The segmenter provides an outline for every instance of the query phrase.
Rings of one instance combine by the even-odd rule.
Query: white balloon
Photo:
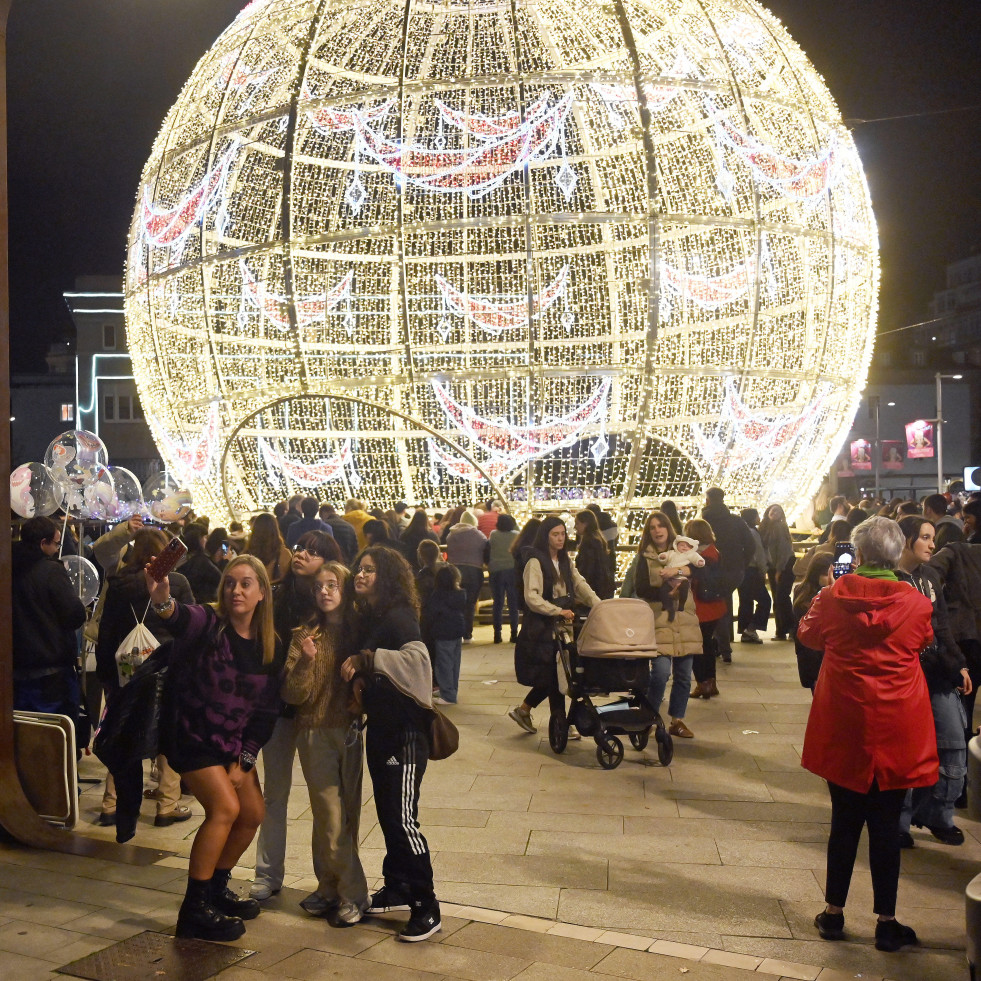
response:
[[[144,500],[151,515],[156,521],[169,522],[180,520],[192,510],[192,500],[190,492],[181,486],[170,473],[160,472],[147,480],[143,487]]]
[[[88,606],[97,599],[100,589],[99,575],[93,563],[81,555],[62,556],[62,563],[66,569],[74,591],[82,601],[84,605]]]
[[[16,468],[10,475],[11,508],[20,516],[26,518],[51,515],[59,508],[63,492],[56,485],[49,471],[43,463],[31,462]]]
[[[83,430],[71,430],[61,434],[50,443],[46,451],[44,461],[56,483],[66,490],[70,487],[84,487],[89,483],[100,468],[105,468],[108,464],[108,453],[104,442],[96,434]]]
[[[143,510],[143,491],[139,480],[131,471],[123,467],[111,466],[108,469],[113,479],[114,485],[114,493],[104,510],[104,517],[106,521],[114,522],[126,520]]]

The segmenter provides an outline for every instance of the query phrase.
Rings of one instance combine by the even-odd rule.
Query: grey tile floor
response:
[[[392,937],[399,917],[373,919],[343,932],[304,915],[296,903],[315,886],[309,850],[310,811],[298,764],[291,798],[286,884],[239,943],[258,953],[220,974],[221,981],[258,981],[265,978],[473,979],[579,981],[600,976],[657,981],[778,977],[840,981],[846,978],[943,981],[965,977],[963,888],[981,868],[981,826],[958,815],[967,841],[954,849],[916,832],[916,848],[903,854],[898,915],[918,931],[922,947],[891,956],[874,950],[870,880],[862,848],[846,913],[849,941],[832,944],[819,940],[811,922],[822,905],[824,853],[830,813],[824,784],[798,765],[810,698],[798,683],[791,644],[736,647],[733,665],[719,665],[720,698],[690,703],[686,719],[696,739],[675,741],[675,762],[660,768],[654,752],[627,750],[623,764],[613,772],[599,769],[592,740],[574,743],[559,757],[547,747],[545,709],[536,711],[539,734],[524,734],[504,714],[524,693],[513,680],[511,646],[491,646],[489,628],[478,628],[475,644],[464,648],[459,704],[446,710],[461,729],[461,749],[453,758],[431,764],[423,783],[420,819],[431,848],[444,921],[438,944],[400,945]],[[6,981],[60,977],[54,968],[144,930],[172,930],[183,887],[187,854],[199,819],[157,830],[148,804],[135,843],[162,851],[159,861],[141,867],[0,845],[0,975]],[[370,880],[380,877],[383,844],[369,796],[362,819],[363,855]],[[101,789],[85,787],[78,834],[111,842],[112,830],[95,826]],[[249,852],[234,876],[245,890],[255,856]],[[82,762],[82,775],[101,776],[99,762],[89,757]]]

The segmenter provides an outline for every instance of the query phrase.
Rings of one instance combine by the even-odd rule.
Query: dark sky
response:
[[[14,0],[8,28],[11,332],[13,370],[42,370],[45,344],[72,328],[60,294],[81,274],[121,275],[126,235],[140,172],[160,123],[197,61],[247,0]],[[854,125],[855,136],[868,174],[879,228],[883,268],[880,327],[884,330],[923,319],[932,293],[943,285],[944,265],[981,245],[981,110],[921,116],[981,103],[981,2],[977,0],[769,0],[768,7],[781,19],[826,80],[847,120],[913,115],[907,119]]]

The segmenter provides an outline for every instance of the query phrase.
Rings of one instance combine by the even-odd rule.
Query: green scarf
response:
[[[898,577],[893,570],[879,568],[866,565],[861,565],[855,571],[858,575],[873,579],[898,581]]]

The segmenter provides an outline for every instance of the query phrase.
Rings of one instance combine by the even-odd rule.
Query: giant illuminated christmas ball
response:
[[[203,56],[162,127],[142,176],[129,238],[125,308],[134,370],[148,421],[170,470],[191,484],[198,510],[248,514],[296,492],[336,501],[353,496],[386,506],[397,499],[443,507],[499,492],[517,508],[575,507],[597,498],[626,517],[670,497],[693,503],[708,485],[721,485],[734,503],[782,502],[792,514],[816,488],[850,426],[871,353],[878,281],[876,229],[856,148],[823,81],[778,21],[751,0],[346,0],[255,0]]]

